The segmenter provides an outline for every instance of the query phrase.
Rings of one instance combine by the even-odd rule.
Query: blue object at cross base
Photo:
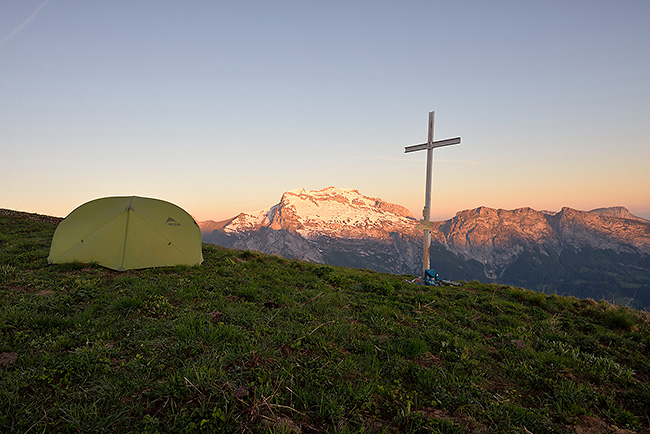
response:
[[[444,284],[443,283],[441,279],[440,281],[438,274],[435,269],[429,269],[425,270],[424,280],[424,284],[428,286],[436,286]]]

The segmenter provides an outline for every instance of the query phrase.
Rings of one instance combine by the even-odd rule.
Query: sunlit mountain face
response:
[[[591,211],[580,211],[565,207],[560,212],[540,211],[529,208],[506,210],[481,207],[458,212],[453,218],[432,223],[431,265],[444,278],[450,280],[474,280],[506,283],[542,291],[623,302],[631,300],[641,306],[650,306],[650,222],[633,215],[624,207],[602,208]],[[417,228],[417,221],[405,207],[361,194],[356,190],[330,187],[312,192],[302,189],[285,192],[277,204],[254,213],[242,213],[231,219],[220,222],[208,221],[200,223],[204,241],[229,247],[252,250],[316,262],[395,273],[420,275],[422,264],[422,231]]]

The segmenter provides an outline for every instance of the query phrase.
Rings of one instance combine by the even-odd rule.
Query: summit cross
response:
[[[426,270],[430,268],[430,257],[431,231],[433,225],[430,219],[431,211],[431,194],[433,161],[433,149],[436,148],[458,144],[462,141],[460,137],[436,141],[433,140],[434,118],[434,111],[429,112],[428,139],[426,143],[405,147],[405,153],[413,152],[427,149],[426,185],[425,202],[423,213],[423,218],[417,228],[423,228],[424,234],[423,265],[423,280],[425,275]]]

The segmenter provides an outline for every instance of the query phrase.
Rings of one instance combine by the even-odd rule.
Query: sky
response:
[[[0,207],[64,217],[80,204],[99,197],[136,195],[163,199],[179,205],[199,220],[221,220],[276,205],[283,192],[300,188],[316,190],[331,186],[356,189],[362,194],[405,206],[421,219],[425,196],[426,151],[404,154],[404,146],[426,142],[429,111],[435,111],[434,140],[461,136],[462,144],[434,150],[432,218],[437,221],[478,206],[508,209],[524,207],[558,212],[564,206],[582,210],[621,205],[650,220],[650,4],[647,0],[447,1],[374,1],[116,0],[105,2],[75,0],[1,0],[0,5]]]

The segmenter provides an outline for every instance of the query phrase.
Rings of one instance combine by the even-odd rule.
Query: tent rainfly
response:
[[[92,200],[73,210],[58,226],[54,234],[48,259],[48,263],[85,262],[95,262],[108,268],[120,271],[153,267],[177,265],[200,265],[203,261],[201,235],[199,227],[193,218],[181,208],[168,202],[156,199],[133,196],[129,197],[109,197]]]

